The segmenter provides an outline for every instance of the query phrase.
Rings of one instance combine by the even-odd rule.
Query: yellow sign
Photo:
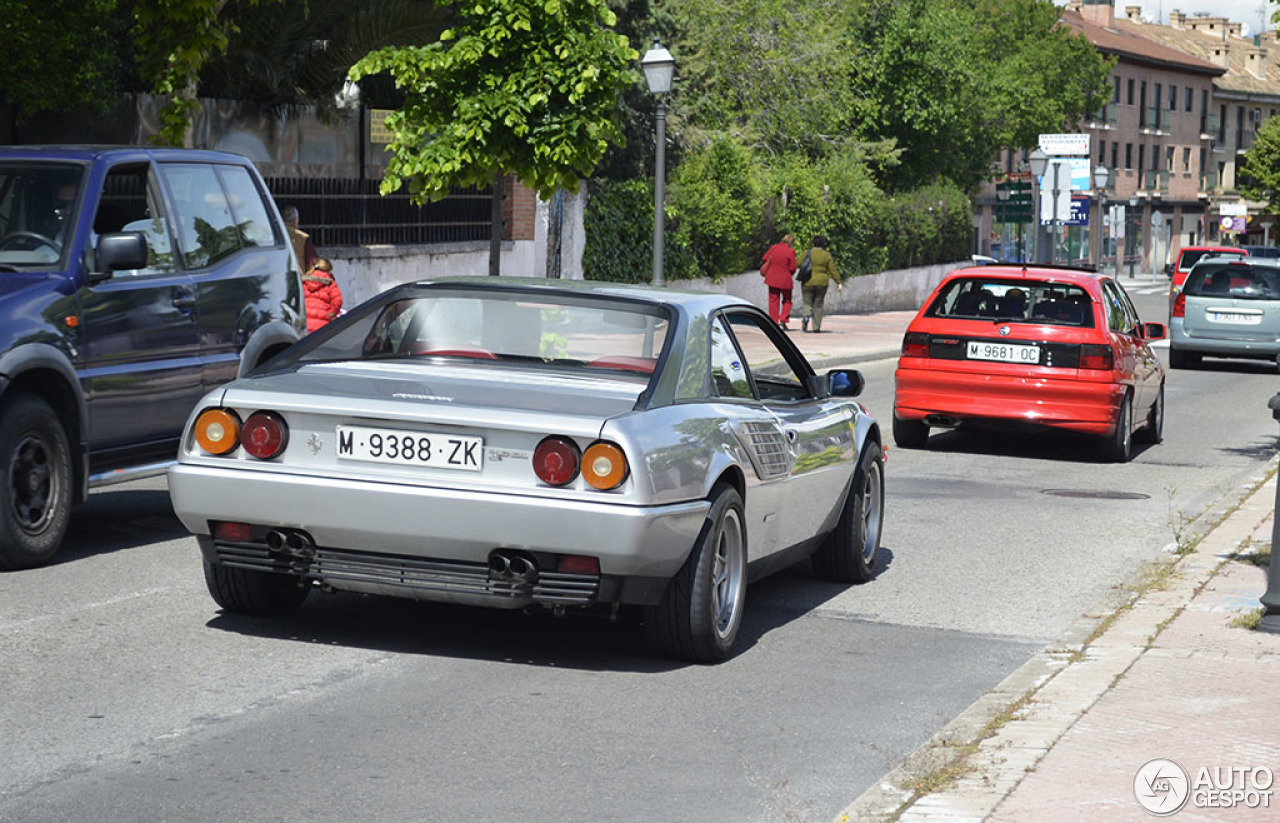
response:
[[[392,142],[393,134],[386,128],[385,123],[387,116],[393,113],[393,110],[371,109],[369,113],[369,143],[387,144]]]

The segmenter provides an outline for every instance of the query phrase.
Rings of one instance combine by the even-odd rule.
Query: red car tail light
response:
[[[268,411],[256,411],[246,420],[241,432],[242,445],[247,453],[253,457],[264,460],[274,458],[283,452],[288,442],[288,428],[283,419],[278,414]]]
[[[627,461],[620,447],[614,444],[602,441],[598,441],[587,448],[582,458],[582,468],[583,476],[587,483],[597,489],[608,490],[615,488],[624,481],[628,473]]]
[[[904,337],[902,345],[902,355],[906,356],[927,358],[929,355],[929,347],[930,339],[928,334],[913,332],[908,332]]]
[[[240,421],[237,415],[229,410],[213,408],[202,411],[197,417],[193,427],[193,435],[200,448],[209,454],[220,455],[229,453],[239,445]]]
[[[1171,312],[1171,317],[1185,317],[1185,312],[1186,296],[1184,291],[1179,291],[1176,296],[1172,305]]]
[[[533,451],[533,468],[536,476],[543,482],[553,486],[563,486],[571,482],[578,476],[580,465],[580,456],[579,449],[573,441],[564,437],[550,436],[543,439]]]
[[[1085,344],[1081,346],[1079,364],[1079,368],[1094,370],[1110,370],[1114,368],[1114,355],[1111,346],[1091,344]]]

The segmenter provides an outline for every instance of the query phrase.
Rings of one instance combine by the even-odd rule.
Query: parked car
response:
[[[0,518],[0,570],[23,569],[48,562],[62,542],[73,505],[83,501],[90,489],[164,472],[174,460],[186,420],[196,402],[211,388],[239,376],[300,338],[305,327],[299,274],[281,220],[256,169],[243,157],[211,152],[133,148],[5,147],[0,148],[0,463],[4,479]]]
[[[1188,368],[1199,364],[1203,356],[1263,359],[1272,360],[1280,356],[1280,260],[1251,257],[1243,259],[1208,259],[1197,264],[1172,304],[1170,326],[1170,364],[1172,368]]]
[[[1240,247],[1246,252],[1248,257],[1268,259],[1273,260],[1280,259],[1280,247],[1261,245],[1245,245]]]
[[[208,591],[225,611],[255,614],[291,613],[317,588],[512,609],[640,606],[654,647],[670,656],[709,663],[729,655],[741,624],[747,581],[808,557],[824,579],[858,584],[872,578],[882,527],[884,454],[878,425],[856,398],[864,384],[857,370],[835,370],[819,376],[763,311],[738,298],[661,289],[512,278],[460,278],[395,287],[310,336],[259,371],[206,396],[191,419],[169,482],[175,512],[200,543]]]
[[[1205,245],[1183,247],[1178,253],[1177,257],[1169,272],[1171,278],[1170,291],[1170,299],[1176,296],[1194,265],[1200,260],[1208,256],[1224,256],[1230,258],[1239,258],[1248,256],[1249,252],[1242,247]]]
[[[1117,462],[1130,460],[1134,432],[1151,443],[1161,441],[1164,413],[1164,370],[1147,342],[1167,336],[1164,323],[1143,323],[1120,283],[1111,277],[1086,271],[1044,266],[999,265],[955,270],[946,276],[908,326],[896,372],[893,429],[895,442],[904,449],[925,447],[930,429],[967,426],[1048,428],[1094,436],[1104,456]]]

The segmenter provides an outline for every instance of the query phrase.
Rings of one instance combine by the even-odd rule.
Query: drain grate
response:
[[[1129,500],[1139,500],[1150,499],[1150,495],[1134,492],[1111,490],[1065,489],[1045,489],[1040,492],[1046,495],[1073,498],[1098,499]]]

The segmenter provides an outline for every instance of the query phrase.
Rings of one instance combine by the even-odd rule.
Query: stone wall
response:
[[[918,309],[947,272],[970,263],[966,261],[889,271],[851,278],[842,291],[830,285],[824,304],[826,314],[841,314]],[[768,302],[767,290],[758,271],[751,271],[715,282],[707,279],[670,283],[672,287],[731,294],[745,299],[767,310]],[[794,304],[793,313],[798,316],[800,312],[800,291],[798,285],[793,294]]]

